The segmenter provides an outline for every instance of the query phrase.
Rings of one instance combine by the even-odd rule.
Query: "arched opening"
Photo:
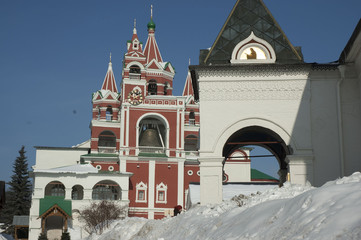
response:
[[[149,79],[148,86],[148,95],[157,95],[157,81],[153,79],[151,79],[150,81]]]
[[[49,183],[48,183],[46,187],[45,188],[45,196],[50,196],[65,197],[65,186],[59,181],[53,181]]]
[[[45,230],[47,234],[48,239],[60,239],[63,231],[64,222],[64,218],[62,216],[54,215],[52,216],[48,216],[45,220]]]
[[[140,121],[139,126],[139,147],[140,153],[165,153],[166,143],[167,129],[165,125],[162,121],[155,117],[146,117]]]
[[[291,154],[290,149],[279,135],[271,130],[267,128],[256,126],[251,126],[239,130],[232,134],[228,139],[225,144],[223,148],[223,154],[224,160],[223,164],[232,159],[246,159],[242,156],[234,155],[234,153],[241,150],[246,148],[258,148],[265,149],[270,152],[269,157],[274,156],[278,163],[279,171],[278,170],[280,186],[286,181],[287,177],[288,169],[288,165],[285,159],[287,155]],[[263,158],[262,154],[257,154],[253,158],[251,154],[249,161],[253,159],[258,158],[257,155]],[[249,149],[249,153],[251,150]]]
[[[98,146],[98,152],[101,153],[111,153],[115,152],[116,148],[116,136],[113,132],[109,131],[104,131],[99,135]]]
[[[140,80],[141,78],[141,71],[140,67],[136,65],[132,65],[131,67],[130,65],[129,72],[129,78],[131,79]]]
[[[189,117],[189,124],[191,125],[195,125],[195,115],[194,110],[190,110]]]
[[[168,85],[167,81],[164,85],[164,95],[167,95]]]
[[[112,121],[113,119],[113,111],[111,106],[107,106],[106,113],[106,121]]]
[[[80,185],[76,185],[72,187],[72,195],[71,193],[72,200],[82,200],[83,198],[83,187]]]
[[[112,181],[106,180],[102,181],[101,181],[94,185],[92,193],[92,199],[95,200],[121,200],[121,190],[120,186],[116,183]]]
[[[187,151],[191,152],[192,151],[197,151],[198,149],[198,137],[194,135],[188,135],[185,137],[184,144],[184,150]]]

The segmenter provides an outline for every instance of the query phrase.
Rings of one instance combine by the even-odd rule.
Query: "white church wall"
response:
[[[294,142],[294,150],[302,149],[311,150],[311,144],[310,120],[309,99],[309,87],[307,83],[307,75],[299,75],[291,79],[283,79],[279,80],[268,78],[256,77],[261,80],[251,82],[241,77],[224,79],[215,77],[199,78],[201,106],[200,113],[202,117],[200,137],[201,156],[210,155],[221,156],[224,143],[228,139],[221,139],[222,135],[239,122],[251,119],[256,120],[263,120],[281,128]],[[251,93],[245,92],[242,88],[248,89]],[[292,143],[285,138],[286,144]],[[281,135],[284,133],[275,132]],[[287,90],[291,92],[283,92]]]
[[[357,72],[354,64],[350,66],[346,66],[345,73],[345,79],[342,83],[341,88],[341,100],[342,122],[343,136],[344,158],[344,173],[341,175],[349,175],[356,171],[356,170],[361,171],[361,165],[360,161],[361,157],[361,113],[359,84],[360,84],[359,80],[357,77]]]
[[[63,148],[37,148],[36,153],[36,163],[35,168],[38,169],[47,169],[65,166],[73,165],[77,164],[80,160],[80,156],[88,153],[88,149],[67,148],[61,149]]]
[[[226,182],[250,182],[251,180],[251,166],[250,162],[226,162],[224,166],[224,170],[225,172],[228,176],[228,181]]]
[[[336,69],[332,74],[325,71],[318,71],[310,73],[311,83],[311,93],[312,95],[311,106],[312,126],[311,124],[312,134],[312,139],[314,158],[314,185],[319,186],[329,179],[336,178],[340,175],[339,166],[340,166],[339,159],[339,147],[337,110],[336,87],[338,76],[338,72]]]

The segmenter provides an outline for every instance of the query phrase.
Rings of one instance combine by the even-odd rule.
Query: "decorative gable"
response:
[[[231,63],[274,63],[276,60],[276,55],[274,50],[270,44],[264,40],[255,36],[253,32],[251,32],[250,36],[237,44],[233,50],[231,57]]]
[[[277,58],[277,62],[292,63],[299,62],[303,62],[302,54],[292,45],[282,30],[265,5],[262,0],[238,0],[234,6],[217,37],[210,50],[206,49],[201,51],[200,56],[200,64],[228,64],[232,59],[233,61],[232,54],[238,44],[250,36],[252,32],[259,38],[270,44],[275,51]],[[252,55],[250,47],[249,49],[243,49],[250,55]],[[262,48],[256,48],[258,50],[262,50]],[[260,47],[261,45],[256,44]]]

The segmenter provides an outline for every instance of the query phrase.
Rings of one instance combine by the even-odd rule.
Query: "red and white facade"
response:
[[[108,171],[110,166],[114,171],[128,172],[134,174],[129,179],[129,216],[134,216],[158,219],[173,214],[173,208],[177,205],[185,206],[188,186],[190,182],[199,182],[199,168],[197,160],[197,149],[199,125],[199,106],[194,100],[190,76],[187,77],[186,84],[182,96],[172,96],[173,80],[175,72],[171,63],[163,60],[155,36],[155,25],[152,20],[148,25],[148,37],[145,45],[139,40],[135,26],[132,37],[127,43],[127,52],[124,56],[121,89],[119,93],[112,69],[112,63],[110,62],[101,90],[93,94],[93,118],[91,122],[91,153],[82,158],[85,162],[89,162],[102,171]],[[114,158],[114,154],[118,155],[118,159]],[[97,153],[100,158],[95,158]]]

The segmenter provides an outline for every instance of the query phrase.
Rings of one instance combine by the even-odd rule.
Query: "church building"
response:
[[[174,207],[180,205],[184,209],[188,209],[191,205],[189,189],[189,183],[200,183],[200,174],[198,158],[200,121],[199,102],[195,101],[193,88],[190,74],[187,76],[182,96],[173,96],[173,80],[175,73],[173,65],[164,60],[156,40],[155,33],[156,26],[151,17],[148,27],[148,36],[145,44],[139,39],[135,22],[131,39],[126,44],[127,48],[124,56],[120,88],[113,73],[111,56],[103,83],[99,81],[100,89],[92,94],[92,117],[90,125],[91,139],[74,147],[60,147],[36,146],[36,164],[33,168],[34,188],[30,213],[30,238],[34,238],[45,232],[49,238],[54,238],[70,227],[78,227],[82,225],[78,218],[80,212],[94,201],[107,200],[115,201],[119,206],[126,206],[129,217],[142,217],[152,219],[158,219],[168,216],[172,216]],[[250,148],[235,148],[224,169],[224,182],[272,182],[277,184],[278,180],[257,171],[251,169]]]

